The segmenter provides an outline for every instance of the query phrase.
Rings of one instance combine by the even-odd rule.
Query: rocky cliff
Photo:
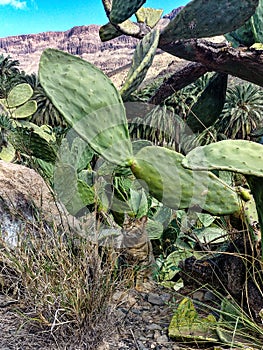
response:
[[[19,59],[21,68],[28,73],[37,71],[38,61],[43,50],[48,47],[61,49],[75,55],[78,55],[96,64],[106,71],[110,71],[123,65],[127,64],[131,54],[136,46],[137,40],[133,38],[122,36],[109,42],[101,43],[99,36],[99,25],[90,25],[88,26],[78,26],[64,32],[47,32],[36,34],[13,36],[0,39],[0,54],[9,55],[14,59]],[[114,52],[119,52],[115,60],[111,54],[111,60],[104,60],[109,53],[109,51]]]
[[[87,26],[76,26],[64,32],[47,32],[36,34],[23,35],[0,38],[0,54],[6,55],[10,55],[13,60],[17,59],[20,63],[20,68],[27,73],[37,72],[39,60],[42,52],[45,48],[56,48],[77,55],[90,62],[93,63],[107,74],[111,73],[110,77],[117,86],[121,85],[125,77],[125,73],[129,68],[123,69],[121,67],[128,67],[131,62],[133,53],[138,41],[134,38],[126,36],[121,36],[110,41],[102,43],[99,36],[99,25],[89,25]],[[150,70],[149,75],[150,78],[159,74],[163,69],[167,68],[171,69],[171,62],[175,62],[176,66],[180,60],[166,53],[162,53],[159,49],[159,55],[156,55],[153,66]],[[161,28],[170,22],[183,7],[179,7],[161,19],[158,25]],[[116,71],[117,74],[111,74]]]

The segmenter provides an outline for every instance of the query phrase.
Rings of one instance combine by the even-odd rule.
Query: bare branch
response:
[[[263,87],[263,50],[253,50],[240,48],[236,49],[226,45],[212,43],[203,39],[191,39],[189,40],[172,42],[168,44],[159,46],[161,49],[177,57],[203,64],[208,71],[214,71],[226,73],[240,78],[244,80],[249,81]]]
[[[158,105],[175,92],[190,84],[199,78],[208,71],[206,67],[202,64],[193,62],[187,65],[173,74],[173,75],[165,79],[162,84],[148,102],[154,104]]]

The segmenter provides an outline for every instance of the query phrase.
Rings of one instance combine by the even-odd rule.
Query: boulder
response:
[[[53,194],[41,176],[34,170],[21,165],[0,161],[0,230],[2,237],[12,246],[17,245],[18,233],[26,235],[29,231],[38,233],[41,228],[52,231],[61,229],[65,229],[65,226],[69,225],[69,218],[74,226],[73,218],[70,218],[61,205],[56,202]]]

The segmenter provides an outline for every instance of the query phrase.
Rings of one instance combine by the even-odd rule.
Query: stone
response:
[[[165,303],[162,297],[158,294],[153,293],[149,293],[148,298],[148,302],[152,304],[152,305],[156,305],[161,306],[165,304]]]
[[[21,165],[5,162],[0,159],[0,181],[1,185],[0,190],[0,229],[4,240],[11,246],[15,246],[17,242],[17,235],[22,232],[25,236],[29,231],[39,232],[40,227],[44,227],[47,232],[53,232],[52,230],[62,229],[71,222],[73,228],[74,224],[74,218],[70,217],[64,210],[55,200],[53,195],[45,182],[39,174],[32,169]]]
[[[157,330],[161,331],[162,329],[163,328],[159,325],[154,323],[152,324],[150,324],[146,326],[147,331],[148,330],[152,330],[151,331]]]
[[[157,342],[161,344],[167,343],[169,341],[167,336],[166,335],[162,335],[157,338],[156,339]]]

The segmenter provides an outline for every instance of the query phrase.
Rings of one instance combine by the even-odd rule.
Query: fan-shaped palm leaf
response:
[[[248,83],[243,83],[227,90],[226,101],[219,121],[217,125],[220,132],[225,134],[227,138],[236,139],[249,139],[249,136],[253,130],[263,125],[263,90],[258,86]]]

